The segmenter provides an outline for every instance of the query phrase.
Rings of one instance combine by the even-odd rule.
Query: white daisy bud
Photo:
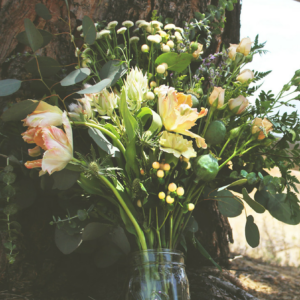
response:
[[[125,27],[121,27],[121,28],[117,30],[117,34],[124,34],[126,32],[127,28]]]
[[[165,44],[168,45],[170,48],[174,48],[174,42],[171,40],[170,40]]]
[[[165,25],[164,29],[167,30],[171,30],[176,28],[177,27],[173,24],[169,24]]]
[[[162,74],[164,74],[166,70],[164,66],[163,65],[159,65],[159,67],[158,65],[156,69],[157,73]]]
[[[135,36],[134,36],[130,38],[129,42],[132,43],[137,43],[139,41],[139,37]]]
[[[133,25],[134,27],[134,23],[132,21],[128,20],[127,20],[123,22],[122,25],[128,28],[132,27]]]
[[[141,46],[141,51],[144,52],[148,52],[149,50],[149,46],[146,44],[145,44]]]
[[[118,21],[111,21],[113,22],[109,22],[107,26],[108,29],[113,29],[118,25]]]
[[[165,53],[170,52],[170,47],[167,45],[163,45],[161,49],[163,53],[164,51]]]
[[[156,97],[155,96],[153,92],[147,92],[146,95],[146,99],[148,100],[152,100]]]

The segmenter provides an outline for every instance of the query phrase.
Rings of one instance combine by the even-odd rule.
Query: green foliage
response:
[[[34,52],[35,52],[42,47],[43,43],[43,37],[41,34],[35,27],[31,20],[30,20],[26,18],[24,20],[25,30],[27,37],[28,42],[33,51]]]
[[[35,10],[37,14],[41,17],[46,20],[50,20],[52,17],[49,11],[45,5],[41,3],[37,3],[35,6]]]
[[[167,53],[165,53],[160,55],[155,61],[155,64],[159,65],[165,62],[168,66],[168,70],[179,72],[181,72],[187,68],[190,64],[193,58],[192,54],[184,53],[178,54],[171,52]]]
[[[0,96],[7,96],[12,94],[19,90],[21,86],[22,81],[15,79],[6,79],[0,81]]]
[[[91,45],[95,42],[96,38],[96,34],[97,34],[95,26],[93,20],[87,16],[84,16],[82,22],[82,26],[84,37],[84,42],[87,44]]]
[[[76,92],[79,94],[89,94],[98,93],[100,92],[107,87],[111,85],[111,79],[109,79],[107,78],[102,80],[98,83],[85,89]]]
[[[42,48],[49,44],[51,41],[53,37],[53,35],[47,31],[46,31],[39,29],[38,30],[42,37],[43,42],[41,43],[40,48]],[[20,32],[16,37],[16,38],[18,41],[19,42],[26,45],[30,47],[31,46],[28,39],[26,31],[22,31],[24,32]]]
[[[87,78],[90,74],[91,72],[89,68],[81,68],[73,71],[69,74],[60,82],[62,86],[68,86],[73,85],[82,81]]]
[[[127,64],[122,62],[118,60],[111,60],[109,61],[103,65],[99,72],[99,75],[101,79],[106,78],[111,79],[111,86],[115,85],[115,84],[120,78],[126,74],[128,68]]]
[[[254,222],[254,219],[252,215],[248,215],[250,216],[247,216],[247,220],[245,228],[245,233],[246,239],[248,244],[253,248],[257,247],[259,244],[260,237],[259,230],[257,226]]]

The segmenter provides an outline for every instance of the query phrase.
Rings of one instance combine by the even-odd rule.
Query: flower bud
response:
[[[157,173],[157,177],[159,178],[163,178],[164,176],[164,171],[160,170],[158,170]]]
[[[234,129],[230,130],[229,134],[229,138],[230,140],[233,139],[237,138],[240,133],[242,127],[240,126],[241,127],[232,128]]]
[[[170,47],[167,45],[163,45],[161,49],[162,51],[162,52],[166,53],[170,52]]]
[[[142,203],[141,200],[137,200],[137,206],[141,208],[142,207]]]
[[[149,50],[149,46],[146,44],[145,44],[141,46],[141,51],[144,52],[148,52]]]
[[[168,187],[168,190],[171,192],[175,192],[177,188],[176,184],[174,183],[170,183]]]
[[[188,205],[188,209],[189,211],[193,211],[195,207],[196,206],[192,203],[189,203]]]
[[[235,114],[239,115],[244,112],[247,107],[249,104],[249,103],[248,99],[241,95],[234,99],[230,99],[228,102],[229,108],[230,110],[235,112]]]
[[[170,164],[166,163],[165,165],[164,163],[163,170],[165,171],[169,171],[171,167]]]
[[[155,96],[153,92],[147,92],[146,95],[146,99],[148,100],[152,100],[156,97]]]
[[[237,44],[230,44],[230,47],[228,49],[228,54],[229,58],[233,60],[234,62],[236,55],[236,50],[238,46]]]
[[[159,67],[158,65],[156,69],[157,73],[162,74],[166,72],[164,71],[166,71],[164,66],[163,65],[159,65]]]
[[[214,87],[214,89],[208,99],[209,103],[210,106],[217,107],[218,109],[222,107],[224,103],[225,91],[225,89],[223,89],[220,87]]]
[[[151,81],[150,83],[150,87],[156,87],[157,85],[155,81]]]
[[[162,200],[165,199],[165,193],[164,192],[161,192],[158,194],[158,198]]]
[[[128,20],[127,20],[123,22],[122,25],[128,28],[132,27],[133,25],[134,27],[134,23],[132,21]]]
[[[170,40],[165,44],[168,45],[170,48],[174,48],[174,42],[171,40]]]
[[[159,93],[159,87],[157,87],[154,89],[154,93],[157,94]]]
[[[172,198],[169,194],[166,198],[166,202],[169,204],[175,203],[174,202],[174,198]]]
[[[117,34],[124,34],[126,32],[127,28],[125,27],[121,27],[121,28],[117,30]]]
[[[159,162],[153,162],[152,164],[152,168],[157,169],[161,168],[160,167],[160,166]]]
[[[246,69],[242,71],[236,79],[240,82],[243,83],[247,82],[249,80],[253,80],[254,78],[254,74],[251,70],[247,69]]]
[[[178,196],[183,196],[184,194],[184,188],[182,187],[178,187],[176,191]]]
[[[236,52],[242,53],[245,57],[246,56],[250,53],[251,49],[251,47],[252,43],[250,38],[243,38],[239,44],[236,50]]]

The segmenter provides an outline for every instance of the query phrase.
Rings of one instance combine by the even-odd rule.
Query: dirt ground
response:
[[[234,274],[247,289],[249,293],[261,300],[300,300],[300,268],[287,266],[286,267],[269,264],[257,259],[255,259],[248,257],[237,256],[232,262],[230,273]]]

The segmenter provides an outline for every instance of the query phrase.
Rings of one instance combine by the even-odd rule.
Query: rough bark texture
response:
[[[122,266],[116,266],[117,269],[105,270],[95,270],[90,263],[75,255],[66,257],[59,253],[53,242],[53,232],[47,227],[52,214],[47,213],[45,205],[34,208],[39,209],[39,213],[34,212],[29,221],[24,218],[23,223],[27,224],[24,229],[24,236],[20,244],[20,253],[17,263],[10,267],[9,273],[5,273],[5,257],[0,246],[0,276],[7,276],[1,288],[15,290],[17,294],[27,293],[29,299],[88,299],[88,290],[97,287],[100,292],[97,299],[123,299],[120,286],[117,291],[113,289],[117,285],[115,277],[124,284],[124,276],[118,275]],[[17,42],[16,36],[19,32],[24,31],[24,18],[30,18],[39,29],[47,30],[54,34],[68,31],[68,27],[59,18],[66,20],[67,12],[64,0],[0,0],[0,38],[1,42],[0,53],[0,79],[10,78],[25,79],[27,75],[23,68],[24,64],[30,58],[23,55],[18,56],[8,62],[4,61],[13,55],[31,50]],[[218,0],[69,0],[73,28],[80,25],[84,15],[88,15],[95,21],[105,20],[109,21],[116,20],[120,22],[127,19],[134,20],[143,19],[150,20],[152,11],[156,10],[164,17],[174,18],[174,23],[181,26],[183,21],[193,17],[195,11],[204,12],[208,4],[216,4]],[[228,241],[232,241],[231,229],[227,219],[219,214],[216,203],[209,201],[205,201],[198,208],[195,214],[200,226],[200,230],[197,234],[200,240],[210,253],[213,258],[222,263],[226,263],[229,255]],[[74,58],[74,50],[68,35],[62,34],[55,37],[49,45],[39,51],[39,55],[46,55],[56,59],[63,65],[71,64]],[[236,4],[234,10],[226,13],[227,22],[223,32],[217,39],[212,52],[219,51],[222,43],[238,43],[239,39],[240,16],[241,4]],[[18,101],[23,99],[30,98],[31,92],[25,85],[22,89],[10,97],[0,98],[0,110],[7,101]],[[36,15],[34,7],[39,2],[44,3],[53,15],[52,19],[47,22]],[[208,264],[197,251],[191,248],[189,257],[193,264]],[[29,297],[28,291],[31,285],[38,290],[44,291],[35,298]],[[75,292],[76,288],[85,286],[86,293],[82,296]],[[45,298],[45,293],[51,293],[57,295]],[[212,298],[197,298],[199,299],[216,299]],[[29,218],[28,212],[24,217]],[[115,292],[114,297],[110,294]],[[66,289],[66,284],[70,285]]]

